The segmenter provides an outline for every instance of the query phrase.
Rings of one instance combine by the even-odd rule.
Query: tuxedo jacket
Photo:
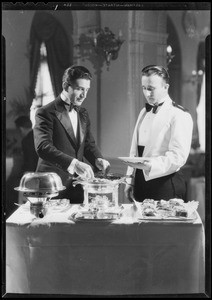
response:
[[[35,146],[39,159],[36,171],[39,172],[56,172],[61,178],[64,184],[73,176],[68,173],[67,169],[74,158],[83,161],[84,156],[95,168],[95,162],[96,158],[102,158],[102,155],[95,142],[90,129],[90,121],[88,113],[86,109],[81,107],[78,114],[80,143],[78,144],[74,134],[73,128],[69,116],[68,111],[64,102],[59,96],[54,101],[38,109],[35,116],[34,136]]]
[[[153,121],[149,138],[143,152],[143,157],[147,157],[150,161],[152,166],[150,172],[144,171],[143,169],[144,177],[146,181],[168,175],[178,171],[186,162],[189,154],[192,140],[193,122],[191,115],[182,107],[174,103],[168,96],[163,104],[157,112]],[[133,134],[130,152],[130,156],[134,157],[138,156],[138,129],[147,112],[145,108],[143,108],[138,117]],[[135,169],[129,166],[126,174],[134,176]],[[133,183],[133,178],[130,183]]]

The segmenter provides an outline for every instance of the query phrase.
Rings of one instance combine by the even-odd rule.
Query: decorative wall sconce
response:
[[[169,44],[166,49],[167,59],[167,67],[169,65],[175,56],[176,55],[172,55],[172,48]]]
[[[75,47],[78,47],[80,52],[78,57],[83,59],[86,58],[90,60],[95,66],[95,68],[101,67],[105,61],[108,69],[112,59],[113,60],[117,59],[119,51],[121,46],[124,41],[122,38],[122,33],[120,29],[117,38],[114,33],[107,27],[103,29],[97,29],[94,31],[90,30],[88,34],[81,34],[79,40],[79,44],[75,45]]]
[[[124,41],[122,38],[122,33],[120,29],[119,33],[117,38],[114,33],[107,27],[103,29],[96,30],[92,33],[93,37],[92,39],[93,41],[93,46],[95,51],[98,55],[103,56],[109,69],[109,67],[111,60],[113,60],[117,59],[119,51],[121,46]]]
[[[186,81],[187,83],[191,83],[193,85],[200,84],[202,81],[202,79],[204,72],[203,70],[197,70],[199,71],[193,70],[191,73],[191,77],[190,75]]]

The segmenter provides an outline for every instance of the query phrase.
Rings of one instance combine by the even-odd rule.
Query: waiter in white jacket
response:
[[[146,107],[142,109],[138,117],[133,134],[130,152],[130,157],[142,157],[140,162],[128,163],[127,175],[131,175],[125,188],[125,193],[128,199],[132,201],[133,198],[141,203],[145,199],[164,200],[168,200],[172,198],[179,198],[185,200],[186,186],[182,173],[179,169],[186,163],[190,150],[192,137],[193,123],[190,113],[185,109],[171,100],[168,93],[169,85],[169,75],[166,69],[160,66],[151,65],[144,68],[141,73],[141,79],[142,89],[147,102]]]

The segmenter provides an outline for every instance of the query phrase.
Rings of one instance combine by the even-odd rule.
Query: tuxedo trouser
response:
[[[186,200],[186,185],[184,177],[181,171],[176,172],[169,175],[147,181],[146,181],[144,177],[143,170],[136,169],[135,175],[134,188],[134,196],[135,200],[141,202],[145,199],[164,200],[168,200],[174,198],[178,198]],[[140,158],[143,154],[144,146],[138,146],[138,154]]]
[[[57,196],[52,199],[69,199],[71,204],[79,204],[83,203],[84,199],[84,192],[83,187],[79,184],[74,187],[73,184],[74,180],[72,179],[68,180],[67,179],[66,185],[66,189],[62,191],[60,191],[58,196]]]
[[[73,182],[76,180],[77,174],[73,174],[75,175],[72,177],[68,177],[69,175],[67,171],[67,177],[65,178],[62,177],[60,173],[56,171],[56,169],[53,170],[51,166],[47,164],[45,165],[39,166],[39,168],[37,168],[36,172],[54,172],[58,174],[61,178],[64,186],[67,187],[63,190],[61,192],[60,190],[58,195],[54,197],[51,198],[54,199],[69,199],[71,203],[76,204],[74,203],[79,204],[83,203],[84,199],[84,192],[83,187],[79,184],[75,186],[73,186]]]

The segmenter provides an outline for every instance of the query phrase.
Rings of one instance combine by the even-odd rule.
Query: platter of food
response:
[[[76,214],[77,215],[72,216],[72,218],[74,221],[89,222],[110,222],[114,220],[117,220],[118,219],[117,215],[115,218],[115,216],[113,217],[105,215],[104,215],[103,219],[102,217],[97,217],[91,216],[93,217],[80,216]]]
[[[122,214],[122,207],[104,207],[106,208],[98,207],[100,208],[89,206],[91,207],[84,208],[86,207],[80,207],[79,210],[74,212],[70,217],[72,219],[76,221],[80,221],[95,222],[102,221],[106,222],[116,220],[120,218]]]
[[[188,217],[163,217],[157,216],[159,217],[155,216],[144,216],[138,219],[140,220],[144,220],[159,221],[166,221],[170,222],[172,221],[176,222],[177,220],[177,222],[181,221],[188,222],[193,222],[197,217],[196,213],[193,213],[192,216]]]
[[[197,214],[198,202],[196,201],[191,201],[186,203],[181,199],[174,198],[169,200],[158,200],[158,201],[151,199],[146,199],[142,202],[134,201],[137,211],[138,215],[138,219],[142,220],[161,221],[178,221],[193,222],[197,218]]]

